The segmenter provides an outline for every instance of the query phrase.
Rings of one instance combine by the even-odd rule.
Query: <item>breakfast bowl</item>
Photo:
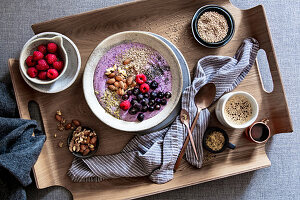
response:
[[[80,126],[70,133],[67,139],[67,142],[69,150],[75,157],[82,158],[87,158],[93,156],[97,151],[99,147],[99,140],[97,135],[94,130],[88,127],[82,126],[83,127]]]
[[[56,81],[63,76],[63,75],[67,69],[68,63],[68,56],[66,51],[63,45],[63,38],[60,36],[55,36],[51,38],[39,38],[32,40],[30,39],[24,46],[21,52],[19,61],[20,67],[20,71],[23,77],[32,82],[36,84],[42,84],[40,85],[50,84]],[[59,70],[54,69],[56,70],[57,75],[56,73],[54,78],[51,77],[50,79],[48,75],[42,79],[38,78],[38,76],[32,77],[29,76],[28,71],[29,67],[37,68],[39,61],[42,60],[46,62],[46,58],[49,54],[53,54],[50,56],[54,56],[55,60],[51,61],[51,65],[48,63],[46,63],[47,67],[46,69],[42,69],[36,70],[36,68],[34,73],[42,72],[47,73],[52,73],[49,70],[54,68],[52,64],[55,63],[52,61],[62,61],[62,65]],[[38,51],[38,47],[41,45],[46,45],[50,43],[53,43],[57,45],[57,50],[55,50],[55,53],[51,53],[46,50],[44,51],[48,53],[48,54],[44,56],[40,51]],[[32,64],[36,66],[30,66],[26,63],[26,59],[34,54],[34,52],[39,52],[42,55],[40,60],[32,60],[35,64]]]
[[[83,89],[85,98],[88,105],[94,114],[104,123],[113,128],[124,131],[131,132],[140,132],[148,130],[163,122],[172,112],[175,108],[180,99],[182,91],[183,85],[182,71],[178,60],[175,54],[167,44],[153,35],[137,31],[127,31],[115,34],[105,39],[94,49],[87,62],[83,77]],[[154,95],[154,85],[159,96],[161,96],[163,103],[151,111],[144,113],[138,107],[136,110],[132,109],[133,105],[139,105],[138,102],[133,103],[135,99],[129,99],[134,98],[139,99],[140,96],[151,99]],[[150,64],[152,60],[146,60],[152,58],[156,61],[159,60],[160,64]],[[155,76],[152,74],[149,75],[148,70],[154,72]],[[135,94],[128,98],[129,92]],[[126,101],[127,105],[118,104]],[[146,115],[141,120],[140,115]],[[133,77],[129,73],[136,73]],[[155,102],[162,101],[155,99]],[[149,109],[153,106],[149,104]],[[126,110],[123,106],[128,106]],[[133,53],[137,49],[138,52]],[[110,106],[114,103],[114,107]],[[135,72],[140,70],[142,72]],[[102,102],[106,101],[106,104]]]
[[[220,6],[216,5],[207,5],[198,9],[194,15],[192,19],[191,25],[192,33],[197,42],[206,47],[211,48],[216,48],[221,47],[227,44],[232,38],[234,34],[235,29],[234,20],[231,14],[224,8]]]

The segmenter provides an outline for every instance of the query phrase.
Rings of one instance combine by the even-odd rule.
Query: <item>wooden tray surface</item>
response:
[[[28,86],[21,77],[18,67],[18,60],[9,59],[9,67],[21,118],[29,119],[28,102],[33,101],[38,102],[47,138],[40,155],[33,169],[38,189],[56,185],[60,185],[71,191],[75,199],[122,199],[136,198],[230,176],[270,166],[270,162],[265,152],[265,145],[256,145],[249,142],[244,136],[241,130],[227,129],[232,143],[236,144],[237,148],[233,151],[227,150],[212,158],[210,154],[206,155],[204,165],[201,169],[196,169],[183,162],[171,181],[163,185],[153,184],[147,177],[135,178],[124,178],[104,181],[100,183],[73,183],[66,173],[71,164],[73,157],[67,148],[65,141],[70,131],[57,132],[54,116],[56,110],[61,110],[68,121],[77,118],[85,125],[92,127],[99,133],[100,141],[99,155],[118,153],[133,136],[132,134],[115,130],[102,123],[93,115],[85,101],[82,89],[82,76],[87,58],[98,43],[108,36],[121,31],[132,30],[150,31],[163,36],[171,41],[181,50],[187,61],[191,72],[200,58],[207,55],[224,55],[233,56],[243,39],[250,36],[255,37],[266,52],[274,85],[274,90],[270,93],[264,92],[256,62],[242,83],[234,91],[244,90],[253,95],[258,101],[260,108],[258,119],[269,118],[272,134],[292,132],[292,126],[276,59],[263,7],[259,6],[248,10],[241,10],[235,7],[227,0],[204,1],[198,0],[168,0],[163,1],[155,0],[133,2],[54,20],[33,25],[32,28],[35,33],[50,31],[59,32],[69,37],[77,46],[81,54],[82,62],[81,70],[78,78],[72,86],[65,91],[55,94],[43,94],[35,91]],[[223,6],[230,11],[235,20],[236,30],[234,37],[226,46],[218,49],[208,49],[199,45],[192,36],[190,25],[191,18],[198,8],[207,4],[217,4]],[[212,113],[211,125],[221,126]],[[65,143],[64,148],[59,148],[58,143],[62,139]],[[56,132],[57,138],[52,137]]]

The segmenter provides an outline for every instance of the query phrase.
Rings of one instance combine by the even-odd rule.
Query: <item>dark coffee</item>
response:
[[[253,127],[252,127],[250,131],[251,137],[255,140],[259,142],[265,141],[269,136],[269,131],[268,127],[264,124],[260,123],[255,124]]]

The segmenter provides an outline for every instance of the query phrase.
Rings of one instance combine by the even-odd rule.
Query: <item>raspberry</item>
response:
[[[31,78],[35,78],[37,76],[38,72],[36,68],[32,67],[30,67],[29,69],[28,67],[27,73]]]
[[[136,76],[136,81],[138,84],[142,84],[146,82],[147,80],[146,76],[143,74],[139,74],[137,75]]]
[[[56,69],[49,69],[47,72],[47,77],[51,79],[53,79],[57,78],[59,74]]]
[[[130,101],[128,100],[126,100],[120,103],[120,108],[125,111],[129,109],[130,107]]]
[[[33,56],[28,56],[25,61],[28,67],[32,67],[37,63],[33,60]]]
[[[148,84],[144,83],[141,85],[140,84],[140,88],[139,88],[142,93],[147,93],[148,92],[150,88]]]
[[[48,43],[47,48],[48,52],[53,53],[55,53],[57,50],[57,45],[54,43]]]
[[[53,64],[56,60],[57,62],[57,58],[56,55],[52,54],[47,54],[49,55],[45,55],[47,56],[45,57],[48,64]]]
[[[64,66],[63,67],[63,62],[61,61],[55,61],[53,64],[54,69],[58,70],[56,71],[61,71],[62,70]]]
[[[39,51],[43,54],[45,55],[47,51],[47,50],[46,46],[42,44],[43,45],[40,45],[36,48],[38,48],[38,52]]]
[[[42,59],[44,56],[41,52],[37,51],[34,51],[33,54],[33,60],[37,61],[38,60]]]
[[[38,78],[42,80],[46,80],[47,78],[47,72],[43,71],[40,71],[38,74]]]
[[[41,70],[48,70],[49,69],[49,65],[47,63],[44,59],[42,59],[38,61],[38,65],[36,65],[36,69]]]

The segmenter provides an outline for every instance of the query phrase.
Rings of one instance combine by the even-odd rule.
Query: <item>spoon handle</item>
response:
[[[199,160],[196,149],[195,145],[191,131],[189,127],[189,124],[188,123],[184,124],[186,125],[188,132],[188,133],[192,146],[193,149],[197,160]]]
[[[185,124],[188,130],[188,134],[189,134],[186,138],[182,148],[176,162],[174,166],[174,171],[176,171],[179,167],[182,159],[185,153],[185,151],[190,140],[190,136],[192,138],[192,135],[190,130],[187,124]],[[191,142],[195,155],[198,161],[198,159],[197,153],[193,139],[191,141]]]
[[[194,119],[190,130],[191,132],[192,133],[197,123],[197,121],[199,117],[200,113],[202,109],[200,108],[199,107],[196,115]]]
[[[176,162],[174,167],[174,171],[176,171],[180,165],[182,159],[185,153],[185,150],[189,142],[189,137],[186,137],[186,139],[181,150]]]

